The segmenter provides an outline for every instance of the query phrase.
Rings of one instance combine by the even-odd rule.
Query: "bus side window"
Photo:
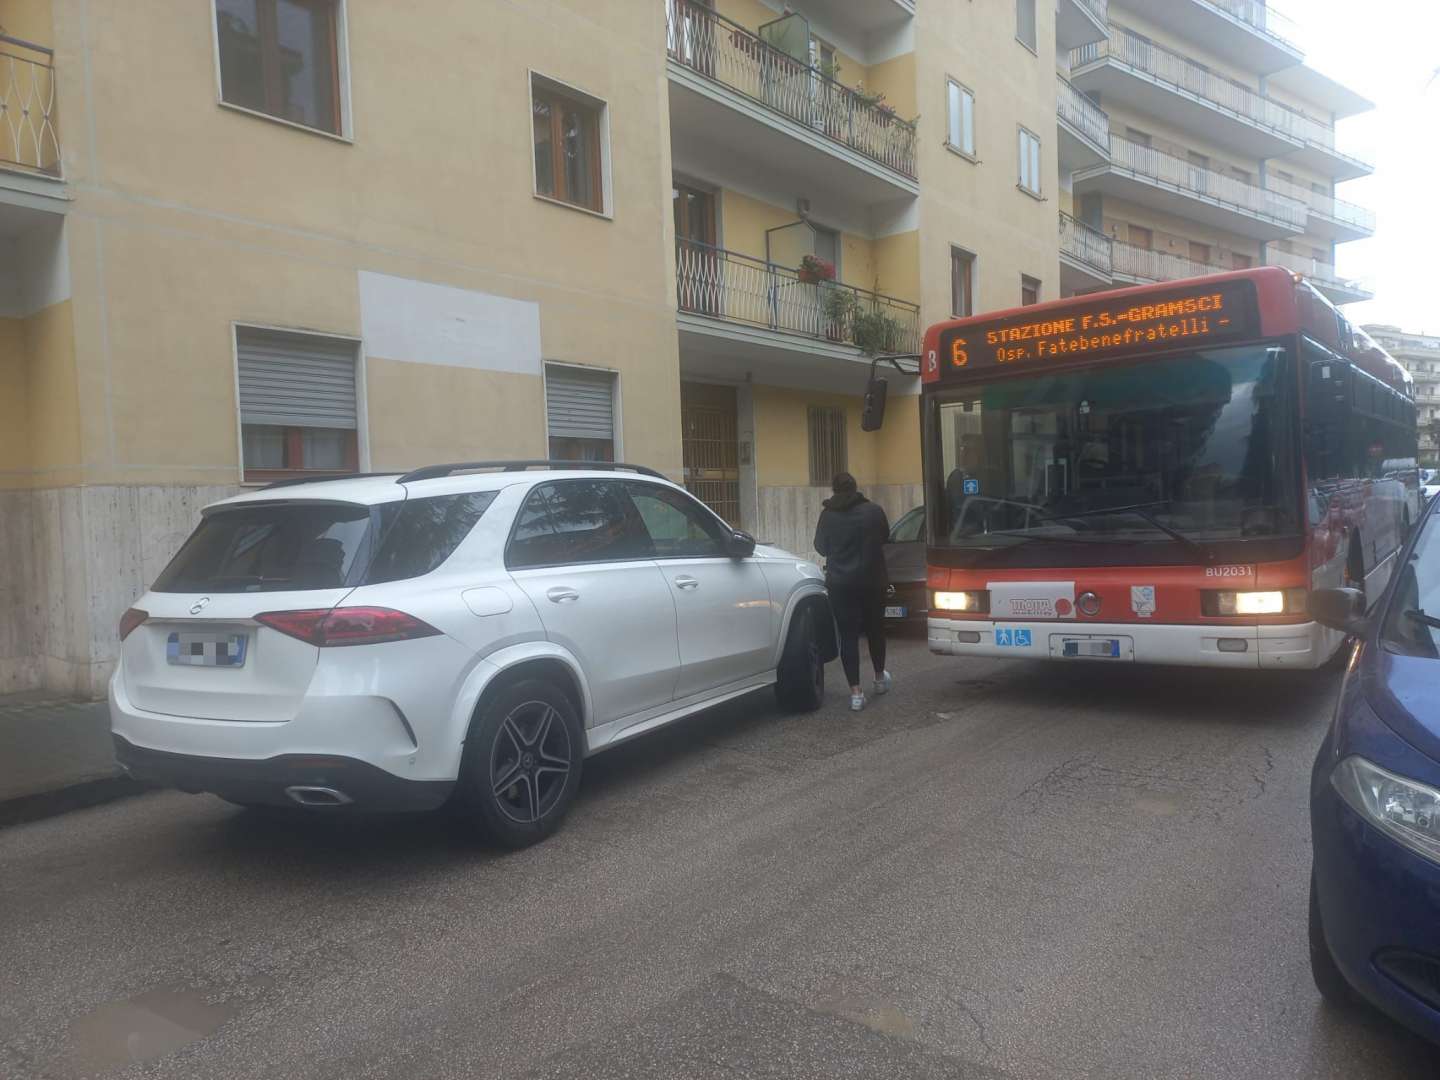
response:
[[[1305,453],[1308,473],[1312,481],[1352,475],[1354,471],[1349,467],[1346,438],[1347,423],[1350,412],[1350,398],[1353,373],[1348,362],[1306,342],[1304,351],[1308,364]]]

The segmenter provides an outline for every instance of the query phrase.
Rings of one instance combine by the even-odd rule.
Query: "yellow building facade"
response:
[[[0,0],[0,492],[0,688],[101,696],[117,652],[116,621],[188,534],[202,505],[246,486],[295,477],[499,458],[618,458],[662,469],[758,538],[805,552],[832,473],[845,468],[895,517],[921,503],[918,379],[892,367],[884,430],[860,431],[861,397],[874,353],[913,354],[928,323],[1147,278],[1165,255],[1312,260],[1355,227],[1353,212],[1313,188],[1352,167],[1333,147],[1333,115],[1355,103],[1313,73],[1279,81],[1269,33],[1233,14],[1246,0],[835,0],[548,0],[446,4],[425,21],[406,6],[347,0],[158,0],[142,5]],[[1330,100],[1329,125],[1287,135],[1284,171],[1266,172],[1274,142],[1192,129],[1151,115],[1170,106],[1113,63],[1120,32],[1142,34],[1249,84],[1276,108]],[[1189,218],[1125,172],[1112,149],[1134,128],[1154,153],[1203,152],[1213,167],[1310,189],[1270,215],[1304,222],[1272,245],[1224,200]],[[1121,266],[1119,244],[1138,244],[1149,229],[1150,254]]]

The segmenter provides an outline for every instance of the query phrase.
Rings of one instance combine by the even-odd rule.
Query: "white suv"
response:
[[[584,756],[771,683],[782,706],[800,712],[821,704],[825,663],[837,654],[832,618],[819,567],[735,531],[686,491],[647,469],[621,465],[502,462],[436,466],[407,473],[273,486],[215,503],[147,594],[121,619],[121,660],[110,684],[109,701],[118,760],[135,777],[248,805],[424,810],[453,803],[500,845],[524,846],[552,832],[576,796]]]

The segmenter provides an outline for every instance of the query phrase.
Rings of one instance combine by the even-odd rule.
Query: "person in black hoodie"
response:
[[[867,700],[860,682],[859,636],[863,628],[875,674],[874,691],[877,696],[887,693],[894,682],[885,667],[886,651],[884,617],[885,597],[888,578],[882,550],[891,529],[883,509],[858,492],[856,479],[847,472],[834,476],[832,497],[824,501],[815,532],[814,547],[826,560],[826,581],[839,633],[841,662],[851,689],[851,710],[862,710]]]

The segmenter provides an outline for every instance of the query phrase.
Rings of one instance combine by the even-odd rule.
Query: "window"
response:
[[[1253,260],[1250,256],[1239,253],[1232,253],[1231,258],[1232,267],[1237,270],[1250,269],[1253,264]]]
[[[496,496],[495,490],[408,499],[402,502],[387,504],[380,509],[380,534],[383,540],[364,579],[364,584],[375,584],[419,577],[439,567],[469,534]]]
[[[970,90],[954,80],[947,80],[947,107],[948,115],[947,146],[965,155],[973,158],[975,154],[974,95]]]
[[[834,230],[811,224],[813,253],[819,258],[829,263],[834,267],[837,281],[841,275],[841,256],[842,250],[839,233]]]
[[[829,487],[835,475],[847,470],[847,431],[845,410],[839,407],[819,406],[810,406],[808,410],[808,425],[811,485]]]
[[[1037,27],[1036,0],[1016,0],[1016,36],[1019,41],[1032,51],[1037,51]]]
[[[532,114],[536,194],[596,212],[605,210],[602,174],[602,105],[594,100],[583,100],[571,92],[558,90],[554,85],[535,77],[532,81]]]
[[[1030,306],[1038,303],[1041,284],[1039,280],[1022,274],[1021,279],[1021,306]]]
[[[644,523],[619,481],[586,479],[540,484],[529,494],[517,518],[506,555],[507,567],[514,569],[530,567],[626,560],[654,557]]]
[[[966,317],[974,315],[973,292],[975,258],[974,254],[959,248],[951,247],[952,298],[952,315],[956,317]]]
[[[1242,182],[1247,185],[1253,185],[1254,176],[1250,171],[1237,167],[1232,166],[1230,170],[1232,177]]]
[[[358,418],[355,344],[338,339],[242,327],[236,330],[239,400],[242,437],[243,478],[247,482],[266,482],[313,473],[353,472],[358,468]]]
[[[1209,265],[1211,262],[1211,247],[1207,244],[1193,241],[1189,241],[1189,257],[1192,262],[1203,265]]]
[[[1207,170],[1210,168],[1210,160],[1207,155],[1194,151],[1187,151],[1187,160],[1191,166],[1198,169]]]
[[[230,104],[336,135],[342,132],[340,73],[342,49],[340,30],[341,0],[216,0],[215,8],[222,100]]]
[[[925,510],[922,506],[914,508],[902,516],[893,526],[887,540],[891,543],[908,543],[922,541],[926,519]]]
[[[1153,246],[1153,232],[1148,228],[1132,224],[1127,226],[1128,236],[1130,245],[1141,250],[1151,250]]]
[[[625,485],[646,529],[656,558],[721,557],[726,556],[725,531],[719,522],[693,499],[677,490],[637,481],[626,481]]]
[[[1127,126],[1126,131],[1126,138],[1130,141],[1139,145],[1147,147],[1151,146],[1152,140],[1150,134],[1139,129]]]
[[[547,363],[545,370],[549,457],[556,460],[615,461],[615,398],[616,380],[613,373]]]
[[[1040,167],[1041,163],[1040,140],[1038,136],[1023,127],[1019,129],[1019,187],[1031,194],[1039,196],[1042,190]]]

